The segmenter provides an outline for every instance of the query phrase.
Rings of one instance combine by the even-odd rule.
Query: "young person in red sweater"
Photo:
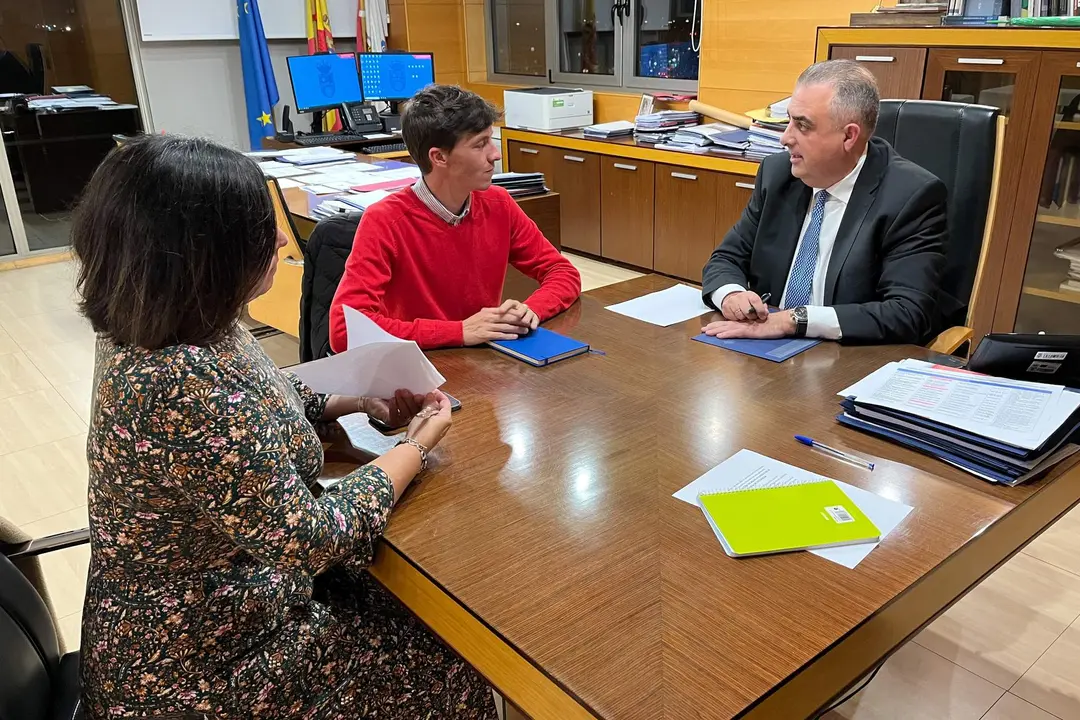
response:
[[[481,97],[455,86],[434,85],[422,90],[408,103],[402,118],[402,138],[424,176],[414,185],[375,204],[364,213],[330,311],[330,343],[335,353],[348,349],[343,306],[358,309],[394,336],[416,341],[421,348],[479,345],[488,341],[515,338],[569,307],[580,295],[580,274],[554,247],[505,190],[490,183],[500,151],[492,139],[492,127],[499,112]],[[501,299],[507,263],[541,284],[525,302]]]

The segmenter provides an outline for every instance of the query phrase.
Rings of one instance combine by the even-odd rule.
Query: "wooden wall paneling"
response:
[[[388,0],[389,25],[388,30],[387,45],[388,49],[397,50],[406,50],[410,49],[408,33],[408,16],[406,10],[405,0]]]
[[[803,69],[814,61],[816,31],[819,26],[848,24],[850,13],[868,10],[866,0],[818,0],[814,3],[803,0],[724,0],[724,2],[704,2],[702,18],[702,45],[699,75],[699,96],[702,101],[733,111],[743,111],[761,106],[790,94],[794,82]]]
[[[466,43],[466,59],[468,82],[482,82],[487,80],[487,26],[484,1],[466,0],[463,7],[464,13],[463,19]]]

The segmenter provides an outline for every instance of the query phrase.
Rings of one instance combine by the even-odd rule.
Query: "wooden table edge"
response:
[[[740,720],[811,717],[835,700],[1030,542],[1080,502],[1080,466],[1075,458],[1065,463],[1069,469],[1057,471],[1057,477],[965,544],[919,580],[736,717]]]
[[[809,718],[831,703],[1073,507],[1080,502],[1080,466],[1075,460],[1071,467],[941,563],[937,567],[739,715],[739,719]],[[593,719],[599,717],[409,561],[386,541],[380,543],[370,572],[440,638],[487,679],[496,690],[533,720]]]
[[[499,693],[533,720],[596,720],[597,716],[427,576],[384,539],[378,544],[370,571],[372,575],[451,648],[482,675]]]

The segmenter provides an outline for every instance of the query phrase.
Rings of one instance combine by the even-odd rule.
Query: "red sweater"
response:
[[[394,336],[416,341],[422,349],[463,345],[463,321],[485,307],[499,307],[508,263],[541,284],[525,302],[543,322],[566,309],[580,296],[580,275],[571,263],[556,250],[533,222],[503,188],[495,186],[472,193],[470,210],[460,225],[451,226],[426,207],[409,187],[372,206],[363,214],[343,276],[338,287],[330,310],[330,344],[335,353],[348,349],[343,304],[361,311]]]

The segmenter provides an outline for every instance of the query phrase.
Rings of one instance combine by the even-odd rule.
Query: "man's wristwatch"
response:
[[[790,311],[791,317],[795,324],[795,337],[802,338],[806,336],[808,328],[808,314],[806,306],[794,308]]]

